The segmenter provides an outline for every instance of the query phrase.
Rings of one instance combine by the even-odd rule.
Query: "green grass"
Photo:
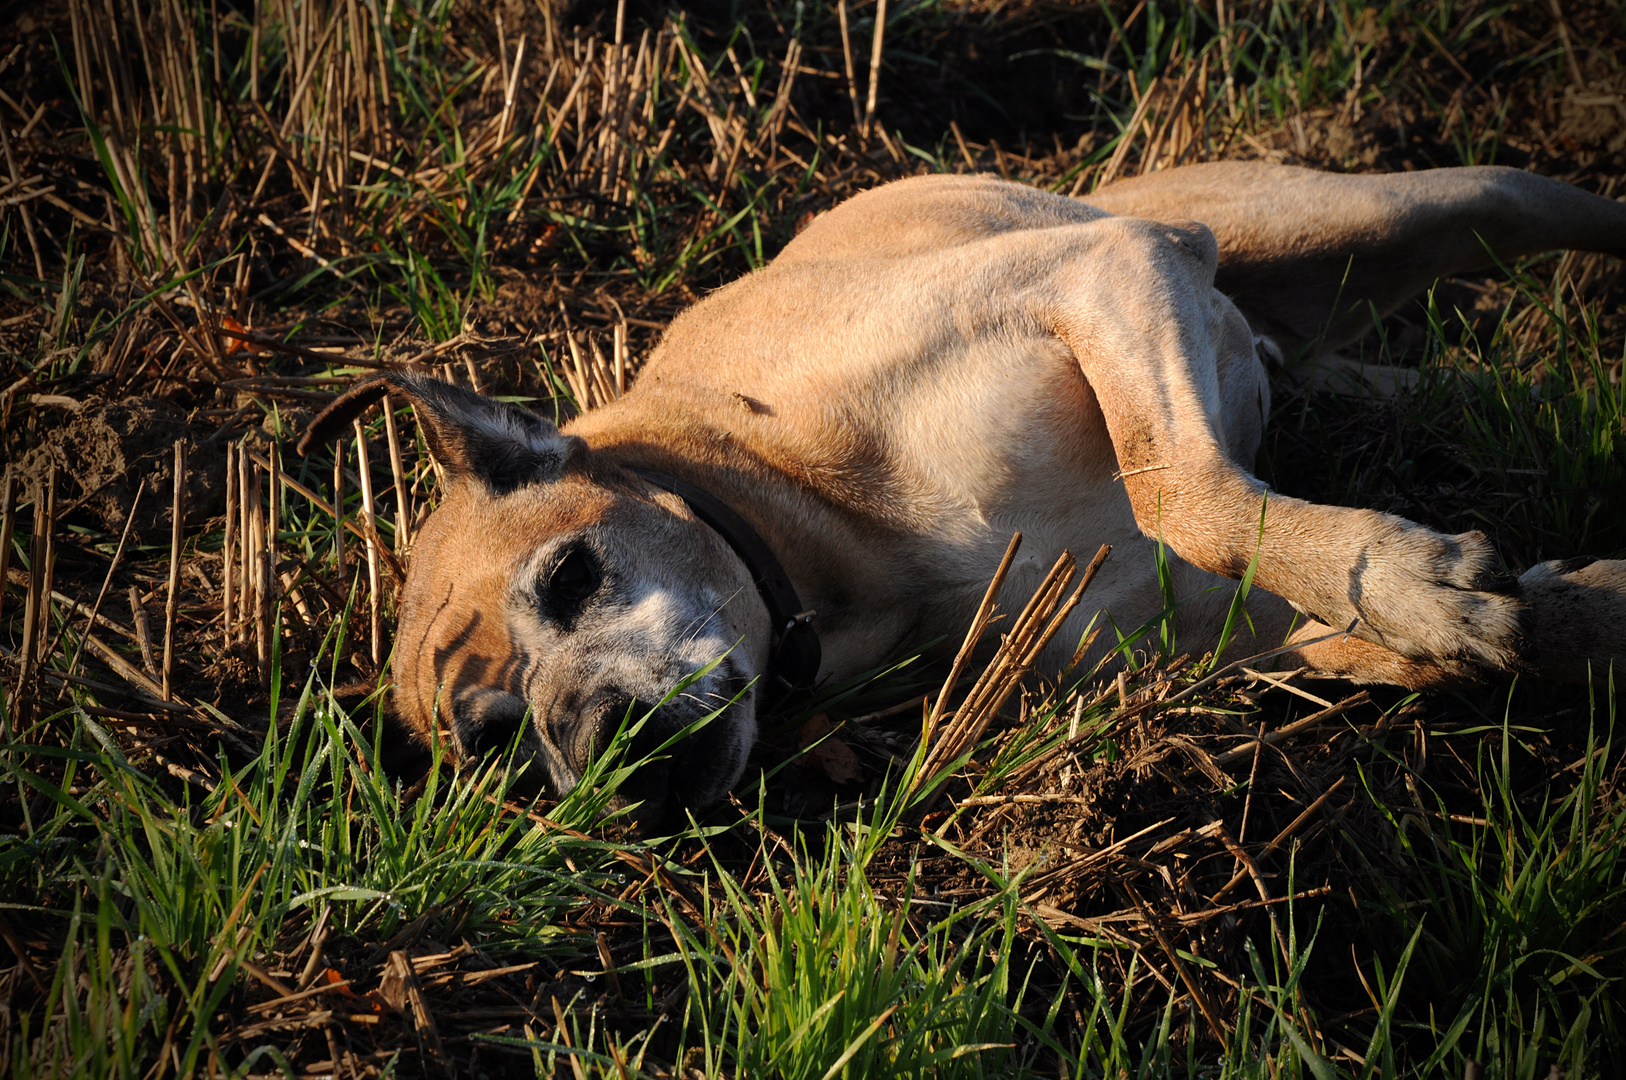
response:
[[[340,1057],[356,1075],[472,1074],[617,1077],[1412,1077],[1609,1075],[1626,1031],[1626,873],[1614,694],[1529,686],[1421,701],[1394,693],[1216,777],[1194,762],[1313,707],[1179,653],[1178,606],[1121,641],[1156,640],[1119,690],[1082,670],[1019,695],[953,774],[922,778],[917,710],[851,724],[936,685],[909,660],[765,716],[759,773],[673,838],[637,838],[609,808],[629,770],[624,734],[574,796],[535,805],[496,758],[474,769],[403,751],[365,657],[366,574],[333,566],[334,516],[291,494],[277,537],[311,615],[277,614],[268,686],[212,622],[224,535],[218,517],[185,537],[184,557],[205,575],[182,604],[186,713],[154,712],[94,658],[69,671],[85,620],[55,608],[45,671],[93,679],[11,698],[23,610],[16,587],[0,594],[9,739],[0,748],[0,929],[19,963],[0,972],[0,1067],[20,1076],[296,1075]],[[1555,104],[1575,77],[1545,4],[1228,2],[1224,33],[1212,5],[889,4],[875,135],[859,138],[850,94],[865,102],[875,4],[847,4],[855,80],[848,88],[836,6],[816,0],[695,11],[646,26],[633,10],[615,52],[613,15],[556,16],[403,2],[314,8],[263,4],[259,37],[243,12],[187,3],[143,39],[163,73],[41,11],[14,97],[47,119],[13,151],[83,218],[38,197],[0,218],[0,393],[0,436],[10,463],[52,436],[66,415],[33,394],[82,400],[168,394],[205,435],[263,425],[286,440],[317,400],[219,388],[215,366],[248,378],[359,376],[356,358],[474,365],[485,388],[564,418],[580,408],[571,358],[627,339],[633,373],[677,308],[770,259],[808,214],[893,176],[974,168],[1068,192],[1179,161],[1270,154],[1334,169],[1526,164],[1598,188],[1623,164],[1602,140],[1575,142]],[[1417,389],[1392,401],[1281,394],[1259,471],[1287,494],[1388,509],[1443,529],[1485,528],[1510,563],[1626,550],[1626,337],[1617,272],[1600,258],[1547,257],[1469,284],[1445,283],[1419,308],[1378,323],[1364,349],[1421,372]],[[59,523],[57,587],[90,602],[120,538],[81,513]],[[1564,12],[1583,81],[1617,78],[1618,11],[1573,3]],[[862,785],[827,784],[799,747],[801,726],[823,713],[863,763]],[[215,353],[207,339],[228,318],[296,344],[348,348],[342,359]],[[123,592],[162,581],[168,552],[157,532],[132,545],[102,613],[124,620]],[[400,515],[378,418],[368,425],[380,538],[393,544]],[[408,412],[399,412],[412,502],[433,501],[436,485]],[[8,565],[31,572],[35,496],[24,494]],[[282,464],[331,500],[330,456]],[[1322,808],[1279,849],[1264,840],[1313,804]],[[409,958],[429,1023],[404,989],[394,955]],[[1261,869],[1225,893],[1241,865],[1214,823]],[[96,72],[120,55],[133,73],[128,90]],[[359,522],[362,498],[350,480],[340,513]],[[1242,585],[1226,633],[1246,617]],[[621,80],[599,81],[612,51]]]
[[[1511,760],[1522,734],[1503,726],[1499,760],[1482,744],[1476,769],[1485,798],[1481,819],[1458,823],[1440,799],[1419,800],[1410,808],[1386,808],[1396,843],[1419,873],[1405,892],[1420,896],[1421,904],[1394,894],[1385,906],[1401,933],[1420,935],[1423,944],[1404,990],[1421,1002],[1438,1003],[1429,1016],[1441,1043],[1429,1062],[1446,1060],[1452,1051],[1503,1063],[1504,1076],[1534,1076],[1540,1059],[1573,1076],[1597,1067],[1596,1047],[1620,1046],[1624,1036],[1620,985],[1626,977],[1626,941],[1620,940],[1623,895],[1619,862],[1626,831],[1626,813],[1601,796],[1616,779],[1611,764],[1612,712],[1604,728],[1591,731],[1583,757],[1574,764],[1577,784],[1559,798],[1521,799],[1513,787]]]
[[[546,826],[502,806],[509,782],[495,762],[461,777],[435,769],[412,794],[377,769],[378,743],[311,682],[287,729],[208,793],[191,784],[169,785],[132,766],[108,731],[83,712],[65,716],[76,736],[61,750],[12,743],[3,750],[8,778],[38,795],[26,838],[10,837],[0,856],[6,894],[37,900],[8,911],[47,923],[62,949],[47,992],[8,1037],[17,1075],[139,1075],[171,1053],[178,1070],[261,1070],[280,1059],[276,1043],[232,1045],[213,1022],[252,964],[320,924],[358,941],[388,941],[409,925],[431,940],[460,935],[494,953],[586,965],[592,942],[564,925],[571,910],[597,900],[645,923],[644,946],[615,968],[622,994],[651,998],[661,981],[677,981],[683,1005],[645,1033],[611,1029],[592,1002],[569,1001],[571,1020],[548,1037],[491,1036],[493,1044],[532,1052],[540,1076],[571,1057],[591,1075],[653,1075],[662,1053],[710,1075],[832,1077],[844,1075],[1067,1076],[1459,1076],[1464,1059],[1488,1062],[1488,1077],[1532,1077],[1552,1061],[1574,1076],[1599,1068],[1620,1038],[1626,882],[1618,863],[1626,815],[1597,806],[1614,777],[1607,737],[1590,739],[1572,791],[1529,809],[1510,785],[1519,733],[1505,729],[1501,755],[1479,761],[1486,820],[1458,826],[1441,799],[1390,808],[1379,790],[1368,794],[1389,821],[1397,858],[1377,860],[1392,885],[1367,898],[1399,947],[1362,960],[1371,1013],[1354,1025],[1362,1065],[1332,1052],[1302,994],[1317,972],[1317,931],[1290,907],[1277,927],[1283,947],[1249,941],[1240,999],[1222,1047],[1175,1038],[1183,1007],[1170,995],[1150,1033],[1126,1028],[1135,1005],[1099,973],[1104,941],[1050,931],[1042,935],[1064,975],[1054,984],[1018,931],[1023,874],[968,859],[989,886],[986,898],[966,904],[924,902],[912,872],[891,896],[867,876],[869,862],[898,821],[898,802],[783,844],[758,814],[753,858],[670,862],[666,851],[581,835],[601,810],[606,789],[553,806]],[[626,900],[627,860],[650,860],[687,885],[642,890]],[[1082,1010],[1064,1034],[1057,1026],[1067,1007]]]
[[[212,1020],[242,975],[240,966],[316,920],[347,936],[388,941],[410,923],[426,936],[465,933],[535,956],[581,948],[558,925],[558,910],[607,894],[626,875],[613,864],[616,844],[564,834],[595,823],[604,807],[589,786],[551,810],[555,824],[540,829],[501,805],[513,780],[495,764],[457,780],[437,766],[411,796],[379,769],[381,725],[366,733],[312,682],[304,687],[288,729],[266,739],[257,757],[237,768],[222,760],[219,782],[208,792],[186,783],[175,790],[130,765],[107,730],[82,712],[67,715],[76,737],[62,750],[13,743],[5,749],[8,778],[43,797],[43,814],[5,846],[6,896],[76,896],[72,914],[49,904],[8,907],[65,921],[64,958],[35,1030],[48,1036],[36,1042],[25,1025],[12,1036],[11,1058],[41,1076],[64,1075],[96,1062],[95,1073],[138,1076],[173,1043],[182,1073],[222,1053]]]

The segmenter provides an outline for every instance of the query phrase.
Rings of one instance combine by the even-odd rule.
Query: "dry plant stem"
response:
[[[87,615],[87,622],[66,672],[71,677],[77,669],[85,646],[85,636],[91,633],[92,627],[100,621],[99,611],[124,554],[146,485],[138,485],[118,544],[95,601]]]
[[[1222,768],[1236,763],[1257,752],[1256,748],[1275,744],[1340,715],[1352,708],[1370,701],[1369,693],[1363,690],[1335,704],[1271,732],[1262,735],[1256,740],[1213,757],[1215,764]]]
[[[157,662],[154,655],[148,617],[141,599],[140,589],[132,584],[127,592],[131,611],[132,625],[141,656],[143,666],[148,675],[156,679],[161,677]]]
[[[865,110],[860,130],[860,140],[867,140],[873,125],[877,103],[879,79],[886,25],[887,0],[878,0],[872,37],[872,48]]]
[[[1235,671],[1284,654],[1347,636],[1352,633],[1356,622],[1352,622],[1346,629],[1333,631],[1320,637],[1306,641],[1297,642],[1261,652],[1238,660],[1211,672],[1205,677],[1159,703],[1166,706],[1172,705],[1189,698]]]
[[[238,588],[235,571],[236,563],[235,551],[237,524],[237,505],[240,499],[237,483],[237,446],[229,441],[226,447],[226,482],[224,535],[221,558],[223,579],[222,618],[223,633],[226,641],[230,643],[234,624],[234,604]]]
[[[1179,958],[1177,953],[1156,921],[1156,916],[1130,883],[1125,881],[1123,887],[1140,913],[1143,920],[1174,967],[1179,977],[1201,1012],[1209,1028],[1211,1037],[1223,1044],[1226,1042],[1226,1031],[1219,1021],[1213,1007]]]
[[[84,639],[88,649],[120,677],[152,698],[150,703],[165,709],[184,710],[184,706],[164,701],[161,696],[162,688],[159,682],[132,665],[121,655],[93,634],[87,634]]]
[[[236,460],[238,507],[239,522],[237,530],[238,550],[237,554],[241,568],[240,594],[238,604],[237,640],[239,644],[247,644],[253,619],[254,603],[252,552],[251,492],[249,482],[249,466],[246,438],[238,444]]]
[[[611,400],[615,397],[614,388],[614,375],[611,364],[603,355],[596,334],[590,338],[592,362],[591,369],[597,398],[601,404]]]
[[[394,404],[387,394],[381,404],[385,421],[394,489],[397,498],[395,521],[395,547],[398,555],[404,555],[410,542],[409,533],[412,516],[412,508],[408,498],[400,439],[394,413]]]
[[[854,717],[846,722],[857,725],[861,725],[875,722],[895,716],[922,707],[931,700],[928,695],[920,695],[884,709]]]
[[[314,363],[343,367],[360,367],[382,370],[399,370],[408,368],[460,342],[461,338],[449,340],[403,361],[380,360],[338,352],[325,352],[305,348],[249,331],[241,331],[221,326],[217,332],[219,336],[252,345],[258,348],[300,358]]]
[[[977,168],[976,161],[969,149],[956,120],[950,120],[951,132],[955,139],[963,160],[971,171],[975,172]]]
[[[1237,835],[1238,846],[1245,840],[1247,831],[1260,763],[1265,745],[1263,740],[1266,728],[1265,723],[1261,722],[1257,740],[1254,744],[1254,751],[1242,816]],[[1236,864],[1240,871],[1242,864],[1238,860]]]
[[[346,569],[344,528],[348,523],[345,516],[344,463],[344,442],[340,440],[334,445],[334,505],[328,508],[335,520],[334,534],[332,547],[335,573],[342,577]]]
[[[54,602],[60,607],[88,618],[92,616],[92,608],[57,590],[53,590],[51,595]],[[96,611],[91,621],[95,624],[112,631],[133,642],[135,639],[133,631]],[[26,589],[28,578],[27,571],[14,569],[10,572],[12,579]],[[53,651],[43,651],[41,655],[54,655]],[[15,655],[7,651],[6,655]]]
[[[8,572],[15,524],[15,511],[16,495],[18,487],[15,466],[8,464],[5,469],[3,484],[0,488],[0,609],[3,609],[5,593],[8,583],[7,570]]]
[[[999,651],[944,730],[941,738],[928,759],[932,768],[922,770],[927,775],[968,751],[980,738],[999,711],[1032,670],[1042,652],[1077,606],[1110,552],[1110,546],[1102,545],[1064,604],[1060,597],[1074,577],[1077,562],[1065,550],[1001,643]]]
[[[26,723],[22,704],[31,678],[36,648],[36,640],[43,573],[44,542],[40,532],[40,517],[43,498],[35,495],[35,527],[30,539],[29,575],[24,610],[23,636],[19,652],[19,668],[16,686],[12,694],[9,715],[17,718],[20,727]],[[15,731],[5,733],[9,739],[15,736]]]
[[[972,806],[995,806],[1005,804],[1029,804],[1038,805],[1061,804],[1094,805],[1097,801],[1094,797],[1059,794],[1007,794],[1002,795],[972,796],[957,800],[954,805],[958,808]]]
[[[370,659],[375,668],[380,664],[382,639],[380,596],[380,583],[376,521],[368,455],[364,428],[359,417],[353,421],[356,435],[358,466],[367,538],[365,543],[368,575],[368,604],[370,628]]]
[[[1245,799],[1242,817],[1238,830],[1237,839],[1239,844],[1245,841],[1259,767],[1263,752],[1266,725],[1261,722],[1250,771],[1247,795]]]
[[[175,622],[178,609],[181,547],[183,539],[187,466],[185,444],[178,441],[174,448],[174,479],[172,503],[172,530],[166,606],[162,680],[163,700],[173,701],[172,682],[173,678]]]
[[[1329,707],[1334,703],[1292,685],[1288,680],[1304,672],[1307,668],[1300,668],[1290,672],[1275,674],[1260,672],[1245,666],[1241,671],[1250,678],[1263,682],[1309,701],[1323,708]]]
[[[552,996],[551,1001],[555,1022],[556,1033],[567,1049],[572,1049],[568,1034],[569,1028],[565,1014],[557,996]],[[576,1054],[570,1053],[569,1058],[575,1080],[587,1080],[585,1070]]]
[[[613,341],[614,359],[615,392],[617,399],[625,394],[626,387],[627,345],[627,327],[625,322],[618,322],[614,328],[614,337]]]
[[[27,948],[7,921],[0,917],[0,939],[4,940],[17,959],[21,969],[34,985],[41,995],[50,995],[50,989],[28,958]]]
[[[1255,860],[1222,827],[1216,832],[1222,842],[1254,882],[1261,901],[1268,907],[1272,902],[1269,890]],[[1280,953],[1280,957],[1283,964],[1291,967],[1291,952],[1285,935],[1272,910],[1268,914]]]
[[[328,934],[327,925],[331,907],[324,906],[308,939],[311,954],[301,972],[297,984],[299,990],[304,991],[311,987],[320,971],[324,945]]]
[[[1118,174],[1133,144],[1136,132],[1143,123],[1145,116],[1160,85],[1159,80],[1155,77],[1153,83],[1141,98],[1133,115],[1121,134],[1119,143],[1105,168],[1098,174],[1095,183],[1097,189],[1110,183]],[[1134,85],[1134,77],[1130,76],[1132,88]]]
[[[302,578],[301,569],[296,568],[279,572],[277,580],[280,596],[292,601],[292,608],[307,629],[312,625],[314,617],[301,586]]]
[[[262,505],[262,472],[259,466],[250,469],[247,501],[248,517],[247,538],[249,554],[248,564],[252,582],[252,620],[257,669],[262,687],[269,684],[268,628],[265,615],[267,588],[264,557],[265,517]]]
[[[280,452],[277,444],[272,444],[267,453],[269,461],[268,473],[267,510],[268,518],[266,538],[267,566],[267,606],[273,613],[279,597],[280,580],[278,575],[280,531],[282,513]]]
[[[389,962],[384,984],[391,982],[389,972],[392,968],[403,992],[413,1025],[421,1044],[426,1044],[426,1057],[438,1062],[443,1060],[443,1047],[431,1012],[425,1000],[411,959],[404,951],[392,951],[389,956]],[[446,1066],[447,1076],[454,1075],[448,1062]]]
[[[991,617],[1010,567],[1022,541],[1022,533],[1015,532],[992,579],[948,675],[925,723],[922,738],[924,744],[930,745],[947,704]]]
[[[568,381],[580,407],[585,412],[596,404],[591,395],[591,382],[588,376],[580,347],[567,325],[565,338],[572,359],[573,367],[564,369]]]
[[[846,0],[838,0],[837,11],[842,41],[845,76],[848,94],[852,108],[855,125],[862,125],[863,119],[858,95],[846,4]]]
[[[46,274],[30,211],[26,203],[19,202],[16,207],[22,220],[32,253],[38,280],[46,280]],[[0,123],[0,147],[3,151],[13,186],[20,184],[21,176],[13,152],[7,128],[4,123]]]
[[[1346,781],[1348,777],[1341,777],[1314,801],[1260,851],[1255,858],[1255,863],[1278,848],[1297,833],[1302,826],[1317,814],[1330,798]],[[1209,899],[1211,904],[1219,904],[1226,895],[1250,876],[1248,869],[1243,865],[1235,873],[1231,880]]]
[[[285,473],[279,475],[280,485],[307,499],[322,512],[338,517],[333,506],[316,493]],[[378,556],[386,570],[399,581],[404,579],[404,567],[388,548],[379,545]],[[346,519],[344,525],[357,539],[366,542],[369,538],[368,531],[365,526]],[[266,459],[251,451],[247,454],[251,461],[263,468],[269,468]],[[335,467],[338,481],[342,481],[342,444],[336,444],[341,448],[340,458]]]
[[[992,716],[987,704],[996,697],[1003,701],[1007,678],[1032,633],[1034,611],[1046,608],[1073,575],[1076,565],[1070,554],[1065,552],[1043,580],[1007,633],[1001,637],[1000,644],[962,703],[941,726],[923,772],[928,775],[960,755],[968,744],[967,737],[985,726],[984,716]]]
[[[1163,143],[1177,117],[1181,115],[1192,87],[1199,73],[1199,69],[1188,69],[1173,97],[1168,111],[1143,152],[1139,172],[1143,174],[1157,170]],[[1185,149],[1181,147],[1176,150],[1172,164],[1178,162],[1178,156]]]
[[[48,640],[51,624],[51,613],[53,605],[54,573],[56,558],[55,525],[58,512],[57,497],[57,466],[53,462],[48,472],[45,486],[44,523],[42,563],[43,568],[36,643],[42,645]],[[41,662],[51,654],[43,649],[37,652],[36,663]]]

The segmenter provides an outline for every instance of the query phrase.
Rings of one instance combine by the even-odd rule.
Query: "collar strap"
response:
[[[680,497],[695,515],[723,539],[746,566],[767,609],[773,633],[768,674],[785,688],[802,689],[814,686],[822,658],[820,642],[811,622],[816,612],[804,608],[787,574],[763,538],[729,506],[707,491],[679,478],[642,467],[627,468],[655,487]]]

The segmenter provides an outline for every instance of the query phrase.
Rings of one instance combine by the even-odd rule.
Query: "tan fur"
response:
[[[1165,607],[1153,564],[1158,537],[1170,548],[1182,650],[1216,646],[1233,585],[1257,553],[1251,628],[1234,650],[1278,646],[1303,614],[1299,643],[1351,626],[1353,637],[1307,646],[1289,659],[1362,680],[1426,687],[1498,672],[1541,671],[1572,677],[1626,654],[1626,564],[1536,568],[1519,588],[1479,533],[1445,536],[1394,516],[1271,495],[1248,471],[1269,410],[1267,359],[1344,341],[1442,273],[1517,255],[1559,246],[1626,251],[1626,207],[1513,169],[1467,169],[1382,177],[1343,177],[1254,163],[1171,169],[1075,201],[984,177],[932,176],[885,185],[820,216],[767,267],[719,291],[676,318],[630,394],[537,441],[537,453],[585,461],[503,495],[466,483],[437,512],[413,556],[395,664],[403,714],[423,729],[447,681],[497,684],[568,727],[561,686],[576,678],[575,700],[600,688],[577,648],[521,610],[540,549],[589,534],[628,580],[657,581],[687,611],[697,596],[727,597],[737,679],[762,675],[766,648],[764,608],[719,538],[625,468],[638,465],[681,477],[721,498],[763,535],[816,615],[827,678],[844,678],[962,630],[1014,530],[1027,536],[1007,594],[1022,596],[1061,551],[1116,546],[1082,609],[1054,645],[1053,667],[1071,655],[1087,622],[1098,613],[1128,634]],[[618,649],[616,634],[647,637],[654,655],[676,647],[619,609],[607,590],[594,649]],[[640,699],[694,658],[686,653],[628,692]],[[497,671],[556,669],[546,691]],[[698,790],[702,802],[739,775],[731,761]],[[751,710],[735,707],[722,718],[748,743]],[[553,783],[566,787],[579,761],[553,763]],[[1110,631],[1096,642],[1096,656],[1116,643]]]

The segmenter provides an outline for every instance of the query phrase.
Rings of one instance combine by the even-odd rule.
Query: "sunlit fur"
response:
[[[819,217],[768,266],[712,294],[676,319],[627,396],[575,419],[564,431],[422,383],[413,393],[456,479],[414,550],[395,662],[400,710],[414,726],[475,741],[486,718],[532,713],[523,743],[557,789],[568,788],[629,700],[652,704],[697,667],[726,651],[727,660],[665,711],[670,732],[764,673],[770,637],[765,612],[739,559],[677,500],[637,480],[630,465],[676,475],[720,497],[763,536],[785,566],[823,641],[823,679],[842,679],[962,632],[1013,531],[1027,538],[1005,589],[1019,600],[1064,548],[1086,557],[1107,542],[1114,554],[1043,663],[1052,670],[1070,657],[1090,620],[1129,631],[1164,610],[1154,551],[1167,544],[1180,649],[1198,654],[1217,644],[1236,578],[1254,563],[1250,618],[1231,646],[1238,653],[1279,645],[1291,631],[1299,648],[1277,661],[1419,688],[1516,670],[1573,675],[1626,653],[1626,562],[1538,566],[1520,587],[1478,532],[1446,536],[1391,515],[1271,495],[1249,471],[1269,409],[1269,364],[1316,359],[1444,273],[1552,247],[1626,251],[1626,207],[1514,169],[1477,168],[1388,176],[1334,176],[1249,162],[1161,171],[1077,201],[984,177],[927,176],[879,187]],[[653,798],[690,806],[714,798],[738,778],[756,729],[750,693],[651,779]],[[569,627],[537,617],[535,583],[556,550],[588,543],[606,566],[605,592]],[[1085,662],[1117,643],[1109,628]]]

